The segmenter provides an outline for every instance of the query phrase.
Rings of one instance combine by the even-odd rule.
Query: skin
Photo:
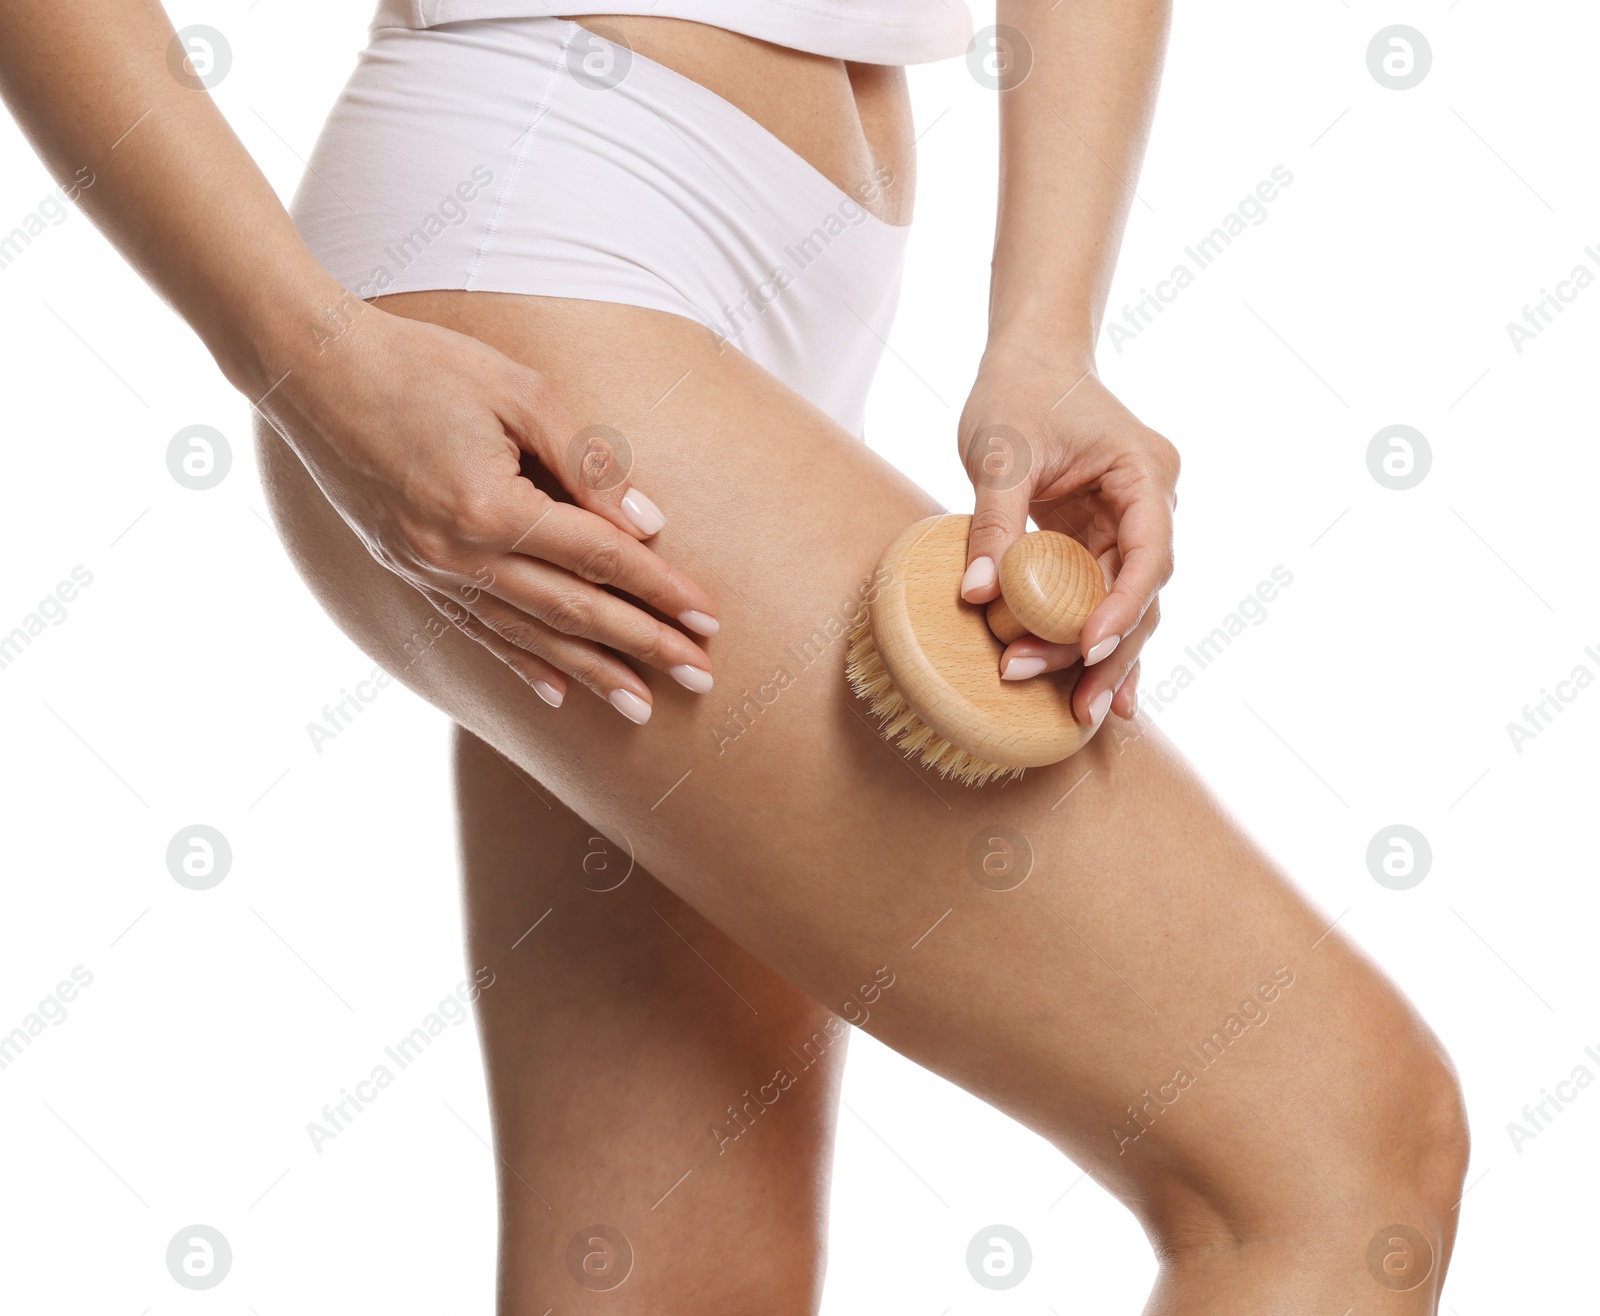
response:
[[[330,614],[373,656],[464,726],[458,753],[468,834],[490,849],[468,866],[476,962],[527,975],[484,996],[490,1081],[505,1164],[504,1311],[586,1310],[562,1263],[567,1240],[597,1219],[624,1231],[635,1253],[626,1311],[698,1302],[719,1311],[811,1312],[829,1144],[816,1125],[824,1084],[783,1097],[734,1151],[770,1156],[773,1173],[810,1194],[751,1192],[752,1161],[719,1154],[712,1129],[820,1023],[770,976],[839,1013],[884,966],[895,982],[872,1006],[867,1031],[1039,1131],[1122,1199],[1145,1226],[1165,1265],[1149,1313],[1433,1312],[1467,1155],[1459,1094],[1443,1048],[1393,987],[1253,844],[1153,726],[1116,719],[1078,756],[999,790],[961,790],[901,762],[846,693],[842,637],[797,662],[796,646],[856,597],[888,540],[935,502],[736,353],[717,353],[697,326],[637,308],[478,293],[394,297],[396,313],[462,317],[504,351],[536,358],[581,415],[627,433],[640,469],[680,513],[655,548],[685,570],[714,570],[726,601],[715,649],[722,697],[695,698],[652,676],[657,709],[648,727],[627,728],[595,700],[549,710],[481,646],[447,628],[413,661],[432,610],[371,560],[278,437],[262,427],[262,469],[291,553]],[[1271,1026],[1247,1030],[1140,1132],[1128,1109],[1195,1060],[1190,1052],[1279,969],[1293,980],[1267,1007]],[[1372,1235],[1399,1222],[1433,1239],[1436,1267],[1412,1293],[1382,1291],[1366,1269]],[[1003,824],[1028,838],[1031,876],[1013,891],[991,891],[974,878],[967,854]],[[641,865],[615,894],[583,891],[582,853],[601,851],[600,835]],[[782,509],[726,516],[727,491],[748,487],[752,471],[786,495]],[[672,933],[680,905],[697,910],[723,937],[696,943],[722,981]],[[508,945],[549,907],[537,964]],[[478,783],[515,770],[527,780],[488,793]],[[733,1237],[750,1267],[715,1262]],[[618,1006],[618,974],[639,987]],[[652,405],[688,369],[668,405]],[[745,700],[745,729],[726,710]]]
[[[813,1313],[820,1292],[828,1169],[846,1019],[1038,1131],[1128,1205],[1162,1262],[1146,1313],[1436,1312],[1468,1155],[1460,1091],[1444,1049],[1397,990],[1258,848],[1123,694],[1169,564],[1174,456],[1084,373],[1127,196],[1095,170],[1133,177],[1166,13],[1089,0],[1061,9],[1061,36],[1038,9],[1008,11],[1033,36],[1036,84],[1060,88],[1056,105],[1004,93],[1005,166],[990,341],[957,446],[991,423],[1034,434],[1026,482],[978,491],[982,523],[970,560],[999,553],[1028,505],[1062,513],[1102,556],[1118,584],[1082,643],[1118,643],[1079,683],[1080,716],[1109,719],[1085,751],[1000,789],[961,790],[900,760],[848,695],[839,626],[893,535],[937,508],[928,495],[737,352],[718,352],[697,325],[640,308],[485,293],[415,293],[353,308],[319,271],[206,97],[170,89],[163,17],[139,3],[0,4],[0,86],[42,153],[63,178],[87,160],[98,175],[83,204],[193,325],[257,410],[261,472],[284,543],[322,605],[367,652],[454,719],[471,962],[497,975],[479,1003],[501,1178],[501,1316],[587,1310]],[[847,186],[862,162],[899,161],[885,207],[910,206],[904,91],[895,78],[715,35],[684,66]],[[567,435],[598,422],[628,435],[637,479],[668,516],[653,538],[563,462]],[[1426,1238],[1432,1261],[1414,1289],[1384,1286],[1368,1263],[1400,1224]],[[607,1246],[587,1243],[597,1221],[623,1234],[633,1261],[624,1287],[601,1293],[575,1280],[569,1247],[604,1272]],[[652,710],[640,727],[598,699],[539,699],[572,675],[600,695],[625,688]],[[636,49],[670,63],[684,23],[641,18]],[[667,672],[715,662],[717,692],[696,696]],[[702,644],[665,620],[691,608],[722,623]]]

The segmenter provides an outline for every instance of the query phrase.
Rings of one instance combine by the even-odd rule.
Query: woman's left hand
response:
[[[997,565],[1032,517],[1039,527],[1069,534],[1088,545],[1106,573],[1110,593],[1084,624],[1078,645],[1057,645],[1029,636],[1008,645],[1000,659],[1002,678],[1021,679],[1068,667],[1082,656],[1086,669],[1073,694],[1074,715],[1085,725],[1098,725],[1110,710],[1127,719],[1136,711],[1140,652],[1159,619],[1158,593],[1173,571],[1173,515],[1180,461],[1174,444],[1136,419],[1101,383],[1090,360],[1073,354],[990,345],[959,423],[959,441],[964,464],[975,486],[976,498],[962,598],[984,604],[999,595]]]

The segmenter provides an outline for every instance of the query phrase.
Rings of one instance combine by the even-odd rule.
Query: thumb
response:
[[[1006,551],[1025,531],[1033,484],[1031,448],[1020,432],[1000,424],[977,429],[966,450],[966,466],[974,484],[976,497],[968,543],[967,568],[961,584],[961,597],[969,603],[986,603],[999,596],[998,567]]]
[[[537,371],[525,370],[529,378],[504,426],[518,446],[538,459],[582,508],[601,516],[635,538],[648,538],[663,528],[666,519],[655,503],[632,485],[633,450],[624,432],[605,424],[581,425]]]

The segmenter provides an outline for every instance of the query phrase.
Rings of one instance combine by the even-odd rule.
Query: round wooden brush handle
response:
[[[1027,634],[1057,644],[1077,643],[1084,623],[1108,593],[1099,561],[1080,541],[1055,531],[1038,531],[1024,534],[1006,551],[999,568],[1001,595],[988,605],[986,616],[990,630],[1005,645]]]
[[[990,628],[988,609],[962,601],[958,584],[967,568],[971,515],[933,515],[904,528],[882,555],[875,581],[881,581],[851,646],[852,683],[872,700],[874,712],[885,718],[884,735],[909,751],[921,750],[939,756],[954,748],[971,758],[956,771],[961,780],[982,780],[994,765],[1003,770],[1058,763],[1083,747],[1097,730],[1078,721],[1071,705],[1077,677],[1070,670],[1021,681],[1005,681],[998,670],[999,641]],[[1064,630],[1047,619],[1065,609],[1085,616],[1104,591],[1100,568],[1093,555],[1063,535],[1041,532],[1023,536],[1005,557],[1000,576],[1016,634],[1078,635],[1082,620]],[[870,654],[872,674],[855,668]]]

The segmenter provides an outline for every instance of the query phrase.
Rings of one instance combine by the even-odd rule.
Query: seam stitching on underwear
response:
[[[577,23],[569,23],[570,29],[553,62],[544,86],[535,104],[534,116],[521,135],[509,170],[465,280],[466,290],[472,290],[496,236],[502,216],[540,124],[549,112],[555,86],[565,63],[567,50],[581,28]]]

